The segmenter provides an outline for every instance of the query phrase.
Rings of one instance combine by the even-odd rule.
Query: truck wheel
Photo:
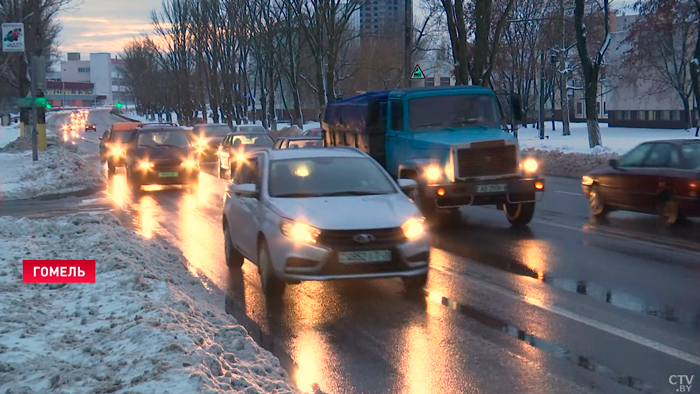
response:
[[[508,220],[512,226],[516,227],[520,227],[528,225],[532,219],[534,215],[535,209],[535,202],[527,202],[525,203],[508,203],[504,204],[504,211]]]

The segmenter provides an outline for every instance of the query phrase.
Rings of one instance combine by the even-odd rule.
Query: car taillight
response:
[[[700,188],[700,181],[691,181],[689,184],[689,196],[693,197],[697,197],[698,195],[698,188]]]

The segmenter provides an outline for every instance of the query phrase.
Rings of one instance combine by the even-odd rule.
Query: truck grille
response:
[[[401,228],[386,228],[384,229],[360,230],[322,230],[317,239],[317,243],[337,250],[358,250],[365,249],[372,250],[378,247],[386,247],[395,245],[405,240],[405,237]],[[371,241],[364,243],[357,242],[354,237],[359,234],[369,235],[373,238]]]
[[[505,145],[505,146],[459,149],[457,152],[457,168],[458,178],[465,178],[487,176],[492,176],[517,173],[518,168],[516,146],[512,145]]]

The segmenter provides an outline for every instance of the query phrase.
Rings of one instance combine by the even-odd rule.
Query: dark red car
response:
[[[663,140],[642,143],[623,156],[619,161],[611,159],[609,168],[594,171],[582,177],[582,187],[584,195],[588,198],[590,211],[593,216],[602,217],[611,211],[618,210],[658,214],[665,225],[674,225],[682,217],[700,216],[700,140]]]

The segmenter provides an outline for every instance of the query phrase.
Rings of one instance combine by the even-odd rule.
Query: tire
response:
[[[534,215],[535,209],[535,202],[528,202],[524,203],[513,203],[515,204],[508,203],[504,204],[503,209],[507,219],[513,227],[522,227],[528,225],[531,221]]]
[[[240,269],[244,262],[244,258],[242,254],[236,250],[231,239],[230,231],[228,225],[228,223],[224,220],[225,253],[225,257],[227,266],[231,269]]]
[[[421,292],[424,288],[427,282],[428,277],[428,273],[427,273],[416,276],[408,277],[403,277],[404,286],[406,291],[412,293]]]
[[[272,266],[272,264],[268,246],[264,239],[260,243],[258,253],[258,268],[261,280],[262,290],[266,297],[273,298],[280,298],[284,292],[286,284],[284,281],[277,277]]]
[[[666,197],[659,201],[657,209],[659,217],[661,224],[665,227],[670,227],[674,226],[680,222],[682,218],[681,219],[680,208],[678,202],[674,199],[670,197]]]
[[[592,216],[600,218],[605,217],[609,213],[609,209],[606,205],[603,199],[597,186],[593,186],[590,191],[588,196],[589,204],[589,211]]]
[[[141,193],[141,184],[135,181],[132,176],[127,176],[127,182],[130,190],[133,196],[136,197],[140,195]]]
[[[189,193],[193,194],[197,194],[199,187],[199,182],[197,181],[195,182],[193,182],[188,185],[188,189]]]
[[[113,164],[112,160],[109,160],[108,158],[107,162],[108,170],[108,174],[109,176],[113,176],[116,172],[116,168]]]

